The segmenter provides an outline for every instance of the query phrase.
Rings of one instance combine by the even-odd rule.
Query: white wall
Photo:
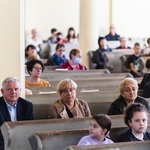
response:
[[[149,17],[149,13],[150,7],[149,9],[150,1],[148,0],[111,0],[113,1],[112,12],[113,24],[114,22],[117,27],[117,31],[123,36],[130,37],[149,37],[150,35],[149,29],[150,25]]]
[[[50,29],[54,27],[56,27],[58,31],[62,32],[65,37],[67,33],[69,27],[74,27],[77,34],[79,31],[79,0],[26,0],[26,24],[26,33],[28,36],[32,28],[37,28],[40,32],[42,39],[45,40],[50,36]]]
[[[117,29],[117,32],[123,36],[132,37],[148,37],[149,35],[149,29],[150,23],[148,19],[150,1],[148,0],[98,0],[100,1],[99,10],[99,35],[103,36],[107,34],[109,30],[109,26],[111,22],[115,24]],[[66,36],[68,28],[72,26],[73,27],[75,28],[77,34],[79,31],[79,8],[80,0],[26,0],[26,13],[25,11],[26,17],[26,32],[28,36],[30,31],[33,27],[34,27],[38,28],[40,32],[43,39],[44,40],[48,38],[50,33],[50,29],[54,27],[55,27],[60,31]],[[112,4],[112,10],[110,9],[111,7],[111,2]],[[89,16],[84,16],[87,17]]]

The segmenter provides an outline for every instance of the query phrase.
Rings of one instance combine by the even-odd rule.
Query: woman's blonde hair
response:
[[[73,80],[69,79],[64,79],[60,81],[57,85],[56,89],[59,94],[60,94],[65,90],[69,88],[71,88],[75,90],[77,90],[77,85]]]
[[[132,78],[128,77],[128,78],[123,79],[120,84],[119,86],[120,94],[122,94],[124,90],[125,86],[131,83],[133,83],[135,86],[137,91],[138,89],[138,84],[136,80]]]

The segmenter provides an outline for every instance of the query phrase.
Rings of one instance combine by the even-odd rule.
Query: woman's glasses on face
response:
[[[34,67],[33,68],[38,71],[42,71],[43,69],[42,68]]]

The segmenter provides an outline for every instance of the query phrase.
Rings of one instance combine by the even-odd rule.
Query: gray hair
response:
[[[75,90],[77,90],[77,85],[73,80],[69,79],[65,79],[63,80],[62,80],[58,83],[57,88],[56,88],[58,93],[61,93],[65,90],[69,88],[71,88]]]
[[[130,77],[123,79],[120,84],[119,88],[120,92],[120,94],[122,94],[124,90],[124,87],[129,84],[132,83],[135,85],[137,91],[138,89],[138,82],[134,79]]]
[[[2,83],[2,89],[4,89],[6,84],[9,82],[17,82],[20,88],[20,85],[19,80],[15,77],[9,77],[5,79]]]

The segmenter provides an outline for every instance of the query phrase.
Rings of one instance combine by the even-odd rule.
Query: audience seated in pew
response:
[[[51,66],[56,65],[60,66],[67,61],[67,59],[65,55],[65,48],[64,44],[57,44],[55,54],[53,54],[53,56],[49,58],[46,64],[47,66]]]
[[[108,138],[111,127],[111,121],[110,117],[105,114],[96,114],[98,115],[94,115],[91,119],[89,129],[89,135],[87,136],[82,137],[78,143],[78,145],[93,145],[110,144],[114,142],[109,138]]]
[[[40,57],[37,52],[36,47],[33,45],[28,45],[25,49],[25,64],[29,61],[33,59],[40,59]]]
[[[68,32],[65,40],[66,40],[67,43],[73,43],[71,44],[76,43],[78,42],[78,39],[76,37],[75,31],[73,27],[70,27],[68,30]]]
[[[118,49],[130,49],[132,48],[127,45],[128,43],[127,44],[127,39],[124,37],[123,36],[120,40],[120,46],[115,48]]]
[[[31,87],[49,87],[51,86],[50,83],[45,80],[40,78],[44,69],[45,68],[43,63],[41,62],[43,61],[37,60],[32,60],[28,62],[27,65],[27,70],[30,76],[25,82],[25,86],[26,88]]]
[[[88,105],[86,101],[79,99],[76,98],[77,85],[73,80],[69,79],[64,79],[59,82],[57,86],[57,92],[59,93],[60,97],[60,99],[51,106],[50,109],[48,118],[52,119],[53,118],[63,118],[61,119],[70,118],[75,118],[86,117],[90,117],[91,115],[91,113]]]
[[[96,65],[95,69],[104,69],[105,64],[104,63],[104,59],[102,54],[105,52],[109,52],[113,50],[107,46],[107,42],[105,38],[106,37],[99,37],[98,42],[99,47],[95,52],[93,58],[93,63],[96,63]]]
[[[109,41],[116,41],[120,40],[120,34],[119,36],[116,32],[115,26],[112,24],[111,26],[110,24],[109,32],[110,30],[109,34],[105,36],[106,40]]]
[[[147,58],[146,63],[145,65],[148,71],[149,72],[145,74],[140,84],[139,85],[139,89],[143,89],[144,85],[148,83],[149,81],[150,83],[150,72],[149,74],[150,68],[150,59],[148,59]]]
[[[56,28],[52,28],[51,31],[51,36],[48,38],[46,42],[51,44],[52,43],[57,43],[57,39],[56,35],[57,33],[57,29]]]
[[[80,139],[81,138],[86,135],[88,134],[88,130],[84,130],[85,129],[81,130],[71,130],[55,131],[37,132],[33,134],[33,135],[28,138],[32,148],[34,149],[32,150],[37,150],[39,147],[39,145],[41,149],[45,148],[46,149],[53,149],[58,150],[63,149],[68,146],[71,145],[76,145]],[[110,135],[111,139],[115,142],[117,141],[118,137],[121,133],[126,131],[129,128],[127,127],[120,127],[118,128],[111,128]],[[107,148],[107,145],[112,145],[110,144],[105,144]],[[149,125],[148,127],[148,131],[150,129]],[[89,144],[88,146],[90,146]]]
[[[83,118],[78,118],[60,119],[47,119],[27,121],[8,122],[3,123],[2,127],[1,125],[1,130],[4,138],[5,148],[6,149],[10,149],[19,150],[21,146],[21,150],[30,150],[31,148],[27,139],[29,139],[27,138],[33,134],[33,133],[38,132],[50,131],[70,130],[81,129],[79,130],[87,129],[91,118],[89,117],[85,117]],[[115,116],[110,116],[112,123],[112,128],[117,128],[117,129],[121,127],[126,127],[125,123],[124,125],[123,116],[121,115],[113,115]],[[39,109],[39,114],[42,113]],[[87,131],[86,136],[88,133]],[[79,140],[78,138],[77,143]]]
[[[41,51],[40,50],[39,45],[43,43],[42,39],[39,37],[38,30],[34,28],[34,29],[31,30],[31,37],[27,38],[26,43],[26,47],[29,45],[34,45],[36,48],[37,52]]]
[[[21,90],[21,86],[17,78],[13,77],[8,77],[3,81],[2,86],[1,92],[3,96],[1,97],[0,98],[0,127],[4,122],[11,121],[17,121],[28,120],[32,120],[34,119],[33,114],[33,107],[32,103],[20,97],[19,98]],[[3,150],[4,148],[4,144],[3,137],[0,130],[0,150]]]
[[[70,60],[67,61],[60,66],[60,68],[62,68],[70,70],[86,70],[85,66],[81,64],[81,60],[82,56],[81,51],[78,49],[72,49],[69,54]]]
[[[139,43],[135,43],[134,46],[134,54],[130,56],[129,57],[127,61],[128,65],[129,65],[130,73],[135,77],[141,77],[142,75],[140,71],[140,66],[137,60],[142,56],[141,52],[141,48]]]
[[[125,110],[125,114],[124,119],[126,125],[130,127],[129,128],[126,132],[121,134],[118,139],[120,142],[137,141],[141,141],[150,140],[150,132],[145,131],[147,130],[148,122],[148,112],[144,105],[140,104],[141,103],[137,104],[135,103],[133,104],[132,104]]]
[[[138,91],[138,84],[136,80],[132,78],[126,78],[122,80],[119,87],[120,92],[120,96],[113,102],[112,103],[108,111],[108,115],[124,114],[122,113],[124,113],[124,109],[129,106],[133,103],[140,103],[144,105],[148,110],[150,113],[150,101],[149,101],[144,98],[137,95]]]

